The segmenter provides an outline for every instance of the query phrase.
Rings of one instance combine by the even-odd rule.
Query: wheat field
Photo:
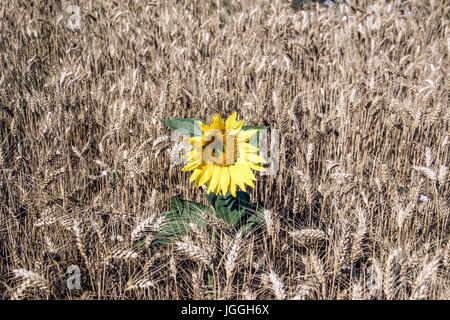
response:
[[[449,8],[447,1],[340,1],[330,2],[202,0],[44,1],[2,0],[0,6],[0,295],[2,299],[428,299],[450,299],[449,166]],[[217,241],[211,243],[211,227],[200,230],[194,227],[189,235],[164,247],[137,247],[135,240],[143,237],[149,242],[164,222],[161,213],[169,209],[172,195],[204,203],[204,189],[194,187],[178,161],[180,149],[160,120],[187,117],[208,120],[217,113],[228,117],[234,110],[248,124],[270,126],[270,156],[280,167],[274,174],[258,175],[251,197],[265,206],[264,224],[247,235],[232,239],[230,227],[213,217],[207,217],[217,232]],[[78,285],[68,286],[74,269],[80,276]],[[214,266],[212,285],[208,278],[208,267]]]

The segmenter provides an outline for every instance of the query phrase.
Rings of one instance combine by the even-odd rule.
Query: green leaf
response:
[[[228,192],[226,196],[218,196],[212,192],[206,195],[208,200],[214,208],[218,216],[224,220],[228,224],[232,226],[236,226],[246,215],[246,209],[250,204],[250,197],[248,193],[241,191],[236,191],[236,198],[229,194]]]
[[[198,136],[202,135],[202,133],[201,129],[198,124],[198,121],[202,121],[200,119],[192,118],[178,118],[174,119],[166,120],[161,120],[161,122],[177,132],[178,133],[184,136],[192,137],[194,136]]]
[[[260,226],[264,221],[264,208],[253,203],[249,203],[250,197],[248,193],[241,191],[236,191],[236,199],[229,194],[225,196],[218,196],[212,192],[206,195],[208,200],[215,210],[218,216],[230,225],[236,228],[236,232],[241,231],[243,236],[247,235],[251,231]]]
[[[171,206],[172,210],[178,210],[193,211],[197,213],[201,211],[203,211],[211,215],[212,215],[213,212],[211,208],[207,206],[200,203],[195,202],[187,200],[184,200],[175,196],[173,196],[171,200]]]
[[[170,206],[171,210],[178,211],[182,211],[184,207],[183,202],[183,200],[177,197],[173,196],[171,199],[171,203]]]
[[[258,131],[249,141],[250,144],[254,146],[259,148],[260,146],[260,133],[262,130],[266,130],[270,127],[266,126],[243,126],[242,129],[244,131],[252,130],[254,129],[258,129]]]
[[[207,224],[206,220],[202,216],[200,212],[203,211],[212,216],[212,209],[202,204],[181,199],[177,197],[172,197],[171,202],[171,210],[164,213],[165,219],[164,223],[154,240],[152,246],[163,246],[168,244],[175,240],[183,237],[192,230],[188,224],[193,223],[198,226],[201,231]]]
[[[136,246],[141,249],[145,249],[145,237],[141,237],[136,243]]]
[[[254,210],[254,213],[250,214],[244,225],[240,228],[240,232],[241,231],[243,236],[247,235],[249,232],[261,225],[264,221],[264,208],[259,206],[258,210]]]
[[[248,125],[244,125],[242,128],[242,130],[246,131],[254,129],[262,130],[266,130],[270,127],[266,126],[260,126]]]
[[[163,246],[168,244],[175,240],[184,237],[191,230],[189,226],[190,223],[193,223],[199,226],[200,229],[204,228],[206,222],[200,215],[193,213],[181,211],[169,211],[164,213],[165,219],[164,223],[160,230],[153,241],[152,246],[158,245]]]
[[[206,197],[208,201],[212,206],[214,208],[215,208],[215,204],[217,197],[217,195],[213,192],[211,192],[207,194]]]

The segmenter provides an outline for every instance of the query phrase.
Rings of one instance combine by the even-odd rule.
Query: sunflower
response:
[[[203,135],[190,138],[188,141],[194,148],[182,157],[191,161],[181,171],[193,171],[189,182],[195,181],[196,187],[207,183],[207,193],[212,192],[218,195],[221,194],[225,196],[228,192],[234,197],[236,197],[236,185],[245,192],[245,184],[255,188],[253,183],[256,179],[251,169],[259,171],[265,171],[261,164],[266,162],[263,158],[258,155],[259,148],[251,145],[247,142],[257,133],[258,129],[246,130],[242,130],[244,120],[236,121],[236,111],[224,122],[219,114],[212,118],[211,125],[206,125],[199,121],[198,123]]]

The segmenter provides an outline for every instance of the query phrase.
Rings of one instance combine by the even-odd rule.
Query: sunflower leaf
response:
[[[241,191],[236,191],[236,197],[234,197],[229,193],[225,196],[218,196],[212,192],[206,195],[208,200],[214,208],[218,216],[222,219],[228,224],[232,226],[236,226],[246,215],[246,210],[250,204],[250,197],[248,193]]]
[[[247,235],[249,232],[256,228],[264,222],[264,214],[263,216],[264,208],[260,206],[258,210],[257,210],[249,216],[245,223],[240,229],[240,232],[241,230],[243,236]]]
[[[180,211],[182,211],[184,207],[183,202],[183,200],[177,197],[173,196],[171,199],[171,210]]]
[[[246,131],[255,129],[262,130],[266,130],[270,127],[266,126],[260,126],[248,125],[244,125],[242,128],[242,130]]]
[[[212,215],[212,209],[202,204],[181,199],[177,197],[172,197],[171,202],[171,210],[164,213],[165,221],[159,232],[157,233],[151,246],[163,246],[168,244],[177,239],[181,238],[191,231],[190,224],[191,222],[198,226],[201,231],[207,224],[206,220],[202,217],[201,212],[202,211]]]
[[[192,137],[194,136],[198,136],[202,135],[202,131],[200,127],[198,125],[198,121],[202,121],[200,119],[192,118],[174,118],[176,119],[162,120],[161,121],[161,122],[177,132],[178,133],[184,136]]]
[[[136,243],[136,247],[140,248],[141,249],[145,249],[145,237],[141,237]]]

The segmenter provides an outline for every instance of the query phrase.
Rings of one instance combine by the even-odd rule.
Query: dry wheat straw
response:
[[[202,247],[199,246],[193,243],[194,242],[190,239],[185,237],[183,241],[179,241],[175,242],[175,247],[180,251],[187,255],[187,256],[208,266],[212,264],[212,258],[210,253]]]

